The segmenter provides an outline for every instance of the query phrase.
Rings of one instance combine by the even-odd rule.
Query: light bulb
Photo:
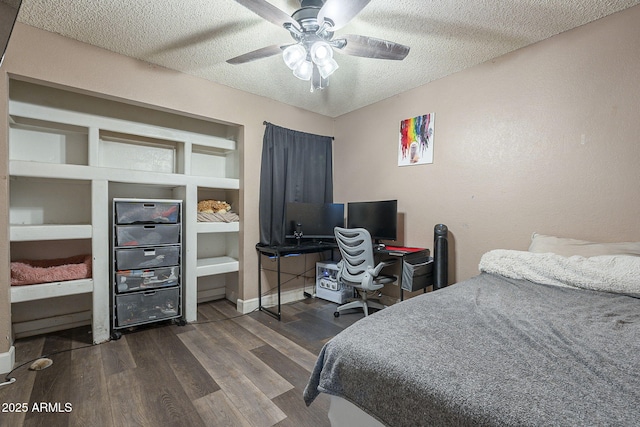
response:
[[[295,70],[301,62],[305,60],[306,56],[306,50],[303,46],[299,44],[295,44],[288,47],[283,51],[283,59],[285,63],[291,70]]]
[[[332,58],[328,58],[323,64],[317,64],[317,67],[319,72],[323,79],[327,79],[333,72],[339,68],[339,66],[337,62]]]
[[[294,76],[302,80],[310,80],[312,75],[313,69],[313,65],[311,61],[303,60],[298,65],[293,71]]]
[[[311,47],[310,52],[311,57],[314,63],[318,65],[322,65],[327,62],[332,60],[333,55],[333,51],[331,47],[327,42],[319,41],[314,43]]]

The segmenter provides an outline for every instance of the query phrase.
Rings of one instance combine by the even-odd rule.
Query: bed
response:
[[[330,419],[333,425],[367,425],[410,426],[465,425],[535,426],[548,425],[638,425],[640,412],[640,256],[608,248],[607,255],[582,251],[586,256],[547,251],[544,245],[533,251],[536,235],[529,251],[494,250],[482,256],[479,276],[391,306],[357,322],[328,342],[321,351],[303,396],[309,406],[321,392],[331,395]]]

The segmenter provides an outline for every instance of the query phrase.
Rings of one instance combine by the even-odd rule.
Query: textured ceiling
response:
[[[335,117],[424,84],[640,3],[634,0],[373,0],[348,25],[336,32],[336,37],[342,34],[359,34],[392,41],[410,46],[412,50],[403,61],[394,61],[335,55],[340,67],[330,78],[329,88],[310,93],[310,83],[296,79],[278,55],[239,65],[229,65],[225,60],[268,45],[290,43],[292,39],[287,31],[259,17],[233,0],[24,0],[18,20],[23,23],[116,52],[325,115]],[[290,14],[300,7],[299,0],[269,0],[273,5]]]

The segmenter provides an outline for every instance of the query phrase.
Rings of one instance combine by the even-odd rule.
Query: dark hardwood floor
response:
[[[16,383],[0,388],[0,426],[249,426],[328,426],[328,397],[323,395],[307,408],[302,399],[302,392],[322,345],[341,330],[363,317],[360,312],[333,317],[336,304],[318,299],[308,299],[282,306],[283,319],[279,322],[264,312],[255,312],[241,317],[229,301],[223,300],[199,305],[198,322],[183,326],[167,323],[152,325],[124,333],[121,339],[93,346],[89,327],[84,327],[16,341],[16,366],[29,362],[12,373]],[[41,371],[28,371],[30,360],[50,354],[54,365]]]

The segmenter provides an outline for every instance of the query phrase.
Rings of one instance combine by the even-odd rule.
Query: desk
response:
[[[298,244],[289,244],[274,246],[263,245],[259,243],[255,246],[258,253],[258,288],[259,310],[264,311],[281,321],[281,279],[280,260],[282,256],[297,254],[317,253],[329,250],[333,251],[338,248],[337,244],[330,242],[305,242]],[[277,313],[266,307],[262,307],[262,287],[261,283],[262,255],[274,257],[277,259]]]
[[[403,297],[404,289],[402,285],[403,276],[405,275],[405,261],[415,258],[424,258],[429,256],[429,250],[425,248],[418,248],[402,247],[388,246],[381,248],[374,246],[374,254],[390,256],[399,258],[401,263],[400,274],[398,278],[398,285],[400,289],[400,301],[403,301]],[[430,267],[426,278],[422,278],[425,282],[425,286],[421,287],[426,293],[426,288],[433,283],[431,269]],[[417,288],[416,291],[421,288]]]

